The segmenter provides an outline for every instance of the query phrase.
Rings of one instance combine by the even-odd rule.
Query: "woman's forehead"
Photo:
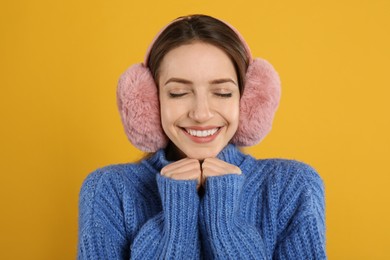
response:
[[[230,58],[220,49],[210,44],[197,42],[192,44],[182,45],[168,52],[161,63],[159,74],[162,79],[169,80],[169,78],[178,78],[190,81],[198,79],[201,79],[209,81],[216,81],[228,78],[236,82],[237,78],[234,65]]]

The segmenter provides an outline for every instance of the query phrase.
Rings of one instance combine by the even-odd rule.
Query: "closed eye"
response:
[[[224,98],[228,98],[232,97],[232,93],[215,93],[215,95],[218,95],[216,96]]]
[[[185,96],[187,93],[169,93],[169,97],[173,98],[177,98]]]

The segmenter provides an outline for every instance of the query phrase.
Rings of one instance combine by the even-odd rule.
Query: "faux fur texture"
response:
[[[134,146],[146,152],[154,152],[166,146],[168,142],[168,138],[163,131],[161,124],[160,111],[157,87],[148,68],[141,64],[136,64],[125,71],[122,75],[119,80],[117,92],[117,99],[118,107],[127,137]],[[239,146],[251,146],[260,142],[268,133],[271,129],[274,116],[280,100],[280,83],[279,76],[270,63],[262,59],[257,58],[253,60],[247,71],[245,89],[240,101],[240,113],[239,126],[237,131],[231,142]]]
[[[147,152],[154,152],[161,148],[165,147],[168,143],[168,139],[164,133],[161,125],[159,101],[158,96],[158,90],[149,69],[141,64],[135,64],[126,70],[119,79],[117,91],[117,101],[118,107],[127,137],[132,144],[141,150]]]
[[[251,146],[258,143],[268,134],[272,127],[272,122],[280,100],[281,91],[280,84],[280,79],[277,73],[271,64],[263,59],[255,58],[248,68],[246,75],[246,81],[243,95],[240,101],[240,116],[238,129],[231,142],[239,146]]]

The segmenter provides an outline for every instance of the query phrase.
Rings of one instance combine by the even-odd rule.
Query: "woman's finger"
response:
[[[169,177],[169,176],[173,174],[178,173],[185,171],[200,169],[200,164],[198,160],[186,158],[181,160],[170,164],[161,169],[161,175]]]
[[[229,174],[241,174],[241,172],[240,168],[235,165],[227,163],[227,162],[220,160],[216,158],[209,158],[205,159],[202,165],[202,177],[205,178],[211,176],[217,176]]]
[[[161,170],[161,175],[162,175],[169,178],[177,180],[197,180],[198,182],[198,189],[201,181],[201,171],[200,164],[199,160],[186,158],[168,165]]]

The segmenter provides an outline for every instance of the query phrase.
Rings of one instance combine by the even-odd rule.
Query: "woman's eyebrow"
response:
[[[178,78],[174,77],[167,80],[164,85],[166,85],[173,82],[178,83],[189,85],[192,85],[193,83],[192,81],[181,78]],[[209,82],[212,85],[227,83],[231,83],[235,85],[237,85],[237,84],[233,79],[227,78],[222,78],[220,79],[216,79]]]
[[[168,85],[167,84],[172,82],[185,84],[187,85],[191,85],[192,83],[191,81],[181,78],[177,78],[173,77],[173,78],[168,79],[165,83],[164,85]]]
[[[217,84],[230,83],[228,82],[235,84],[233,85],[237,85],[237,84],[233,79],[227,78],[220,78],[222,79],[217,79],[210,81],[210,84]]]

